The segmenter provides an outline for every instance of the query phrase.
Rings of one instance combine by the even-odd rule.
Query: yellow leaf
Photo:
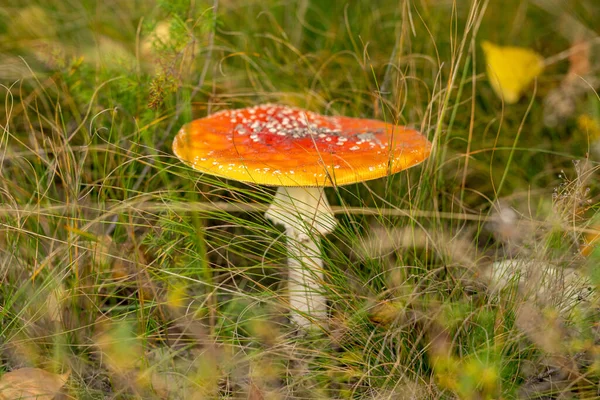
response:
[[[593,141],[600,139],[600,123],[595,119],[589,115],[585,114],[581,114],[577,119],[577,125],[578,129],[584,133],[588,137]]]
[[[499,97],[503,98],[507,104],[513,104],[517,102],[521,96],[524,90],[528,88],[535,78],[540,75],[544,68],[543,57],[530,49],[517,47],[506,47],[498,46],[485,40],[481,45],[486,58],[486,69],[489,81],[492,87]]]
[[[48,372],[44,370],[36,368],[22,368],[7,373],[0,377],[0,400],[17,399],[26,399],[50,400],[54,398],[65,384],[71,372],[60,375]]]
[[[399,302],[392,302],[385,300],[375,305],[370,311],[368,316],[371,321],[378,324],[384,325],[388,325],[392,323],[397,320],[400,316],[404,315],[405,305]]]

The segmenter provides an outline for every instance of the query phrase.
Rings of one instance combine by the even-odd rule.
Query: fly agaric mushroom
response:
[[[266,218],[285,227],[287,238],[289,277],[289,299],[294,321],[304,329],[311,324],[310,317],[320,321],[326,314],[326,299],[319,291],[323,277],[323,264],[319,247],[319,236],[331,233],[337,224],[322,188],[350,184],[378,178],[395,173],[420,163],[430,155],[431,143],[416,130],[375,120],[324,116],[306,110],[279,105],[266,104],[243,109],[225,110],[184,125],[174,139],[173,150],[178,158],[201,172],[248,183],[274,186],[278,187],[274,200],[265,214]]]

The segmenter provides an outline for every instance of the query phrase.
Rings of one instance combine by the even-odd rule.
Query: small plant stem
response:
[[[450,141],[450,138],[459,106],[463,91],[466,78],[470,64],[471,59],[470,54],[467,54],[462,74],[457,93],[456,98],[452,112],[448,125],[447,130],[446,141],[442,148],[442,152],[441,159],[443,160],[447,158],[448,145]]]
[[[600,37],[595,37],[593,39],[573,45],[573,46],[563,51],[552,56],[546,58],[543,63],[545,67],[549,66],[553,64],[564,60],[568,58],[572,55],[578,52],[584,50],[588,46],[590,47],[595,45],[600,44]]]
[[[292,313],[292,320],[300,327],[305,329],[311,326],[312,321],[323,321],[326,316],[326,299],[319,289],[323,284],[323,261],[321,257],[319,244],[317,242],[319,238],[312,237],[302,232],[292,228],[287,228],[286,234],[288,257],[287,265],[289,270],[288,281],[289,300]]]
[[[526,120],[533,106],[537,91],[537,83],[536,81],[531,99],[522,120],[515,137],[504,171],[503,175],[500,182],[498,186],[495,190],[495,197],[494,201],[496,201],[499,197],[505,181],[507,177],[510,170],[510,166],[512,162],[515,150],[518,142]]]
[[[471,108],[471,114],[469,126],[469,131],[467,143],[467,147],[465,153],[465,160],[464,164],[460,195],[460,203],[463,204],[465,192],[467,177],[469,169],[469,162],[471,155],[471,148],[473,135],[473,131],[475,122],[475,113],[476,83],[475,75],[477,70],[473,69],[472,74],[472,85]],[[465,78],[464,73],[460,85],[459,92],[461,92],[462,88]],[[467,57],[467,60],[466,64],[469,64],[470,58],[470,53]],[[475,56],[475,51],[473,51],[473,55],[474,61],[476,61]],[[453,111],[453,117],[455,115]],[[474,42],[473,47],[474,49]],[[466,65],[465,70],[466,72]],[[457,105],[458,107],[458,100]]]

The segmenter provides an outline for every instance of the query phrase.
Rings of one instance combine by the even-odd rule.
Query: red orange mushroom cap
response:
[[[172,146],[175,155],[195,169],[210,174],[249,183],[277,186],[333,186],[349,184],[378,178],[401,171],[425,160],[430,155],[431,143],[416,130],[375,120],[333,116],[323,116],[307,110],[280,105],[265,104],[248,108],[222,111],[184,125],[176,136]]]

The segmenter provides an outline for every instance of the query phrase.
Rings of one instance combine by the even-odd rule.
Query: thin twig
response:
[[[600,37],[594,37],[596,38],[583,42],[579,43],[567,49],[552,56],[545,58],[543,63],[545,67],[568,58],[572,55],[582,50],[587,46],[592,46],[600,43]]]
[[[153,213],[160,214],[168,211],[179,213],[200,212],[211,213],[224,212],[228,213],[239,212],[244,213],[255,212],[264,213],[270,204],[260,203],[255,204],[247,203],[223,202],[193,202],[175,201],[163,202],[146,200],[142,197],[126,201],[111,201],[103,203],[81,205],[73,204],[65,204],[43,207],[38,206],[0,207],[0,217],[8,216],[22,218],[32,215],[47,216],[59,216],[67,212],[78,211],[100,212],[105,214],[95,219],[97,223],[114,215],[127,212]],[[475,214],[451,212],[427,211],[409,209],[389,208],[332,206],[333,214],[354,215],[365,215],[385,217],[434,218],[483,222],[503,222],[502,217],[483,214]],[[556,221],[522,220],[518,223],[540,227],[556,227]],[[563,228],[583,233],[600,234],[600,230],[581,227],[574,227],[570,225]]]

